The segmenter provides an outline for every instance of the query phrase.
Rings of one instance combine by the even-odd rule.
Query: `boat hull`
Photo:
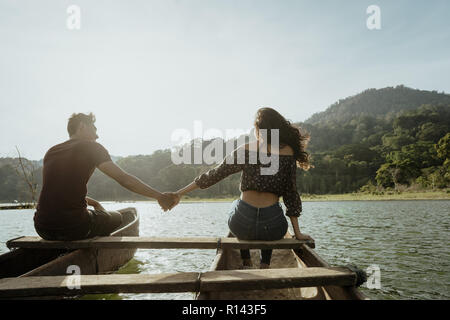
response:
[[[201,292],[197,295],[197,299],[202,300],[343,300],[352,299],[361,300],[366,298],[360,291],[352,287],[339,287],[328,287],[294,288],[279,289],[236,291],[230,292]],[[320,258],[314,250],[305,245],[299,250],[274,249],[271,262],[271,268],[295,268],[318,267],[330,267],[330,265]],[[242,263],[239,250],[233,249],[219,249],[209,271],[228,270],[239,269]],[[254,266],[259,266],[259,250],[251,250],[251,257]],[[292,237],[288,232],[285,237]],[[231,237],[230,233],[227,237]]]
[[[7,253],[0,256],[0,278],[13,277],[46,276],[66,275],[72,273],[70,266],[77,266],[83,275],[109,273],[115,271],[132,259],[137,249],[82,249],[67,251],[69,250],[49,249],[24,249],[20,248]],[[118,210],[123,216],[123,224],[110,236],[139,236],[139,217],[135,207]]]

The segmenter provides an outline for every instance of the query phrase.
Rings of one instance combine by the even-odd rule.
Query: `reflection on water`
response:
[[[450,236],[450,221],[448,215],[450,207],[450,201],[429,201],[353,201],[331,202],[304,202],[303,207],[303,214],[300,219],[301,231],[310,234],[316,241],[316,251],[332,265],[345,265],[352,263],[364,269],[371,265],[378,265],[381,271],[381,290],[362,288],[362,291],[372,299],[450,299],[450,251],[448,247]],[[228,231],[226,222],[230,203],[182,203],[170,212],[164,214],[154,202],[141,202],[139,203],[104,203],[106,209],[117,209],[130,206],[136,207],[141,217],[140,226],[141,236],[179,237],[204,236],[225,236]],[[215,250],[175,250],[139,249],[134,258],[119,273],[203,272],[208,270],[215,255]],[[9,210],[0,212],[0,253],[7,252],[5,241],[21,235],[36,235],[32,221],[33,210]],[[172,293],[170,294],[136,294],[92,295],[83,298],[112,299],[193,299],[193,293]]]

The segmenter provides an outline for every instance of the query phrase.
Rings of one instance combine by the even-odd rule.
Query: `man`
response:
[[[96,168],[115,180],[124,187],[138,194],[156,199],[165,212],[175,204],[176,199],[167,194],[163,194],[144,183],[136,177],[125,172],[113,162],[107,150],[100,144],[96,142],[98,138],[95,125],[95,118],[92,113],[88,114],[79,113],[71,115],[67,128],[70,139],[49,149],[44,158],[43,171],[43,185],[34,219],[35,229],[42,238],[49,240],[75,240],[108,235],[122,223],[122,215],[116,211],[106,211],[98,201],[87,197],[87,183]],[[88,210],[86,206],[92,206],[94,210]]]

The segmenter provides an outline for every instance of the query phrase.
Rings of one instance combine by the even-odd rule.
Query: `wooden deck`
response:
[[[322,261],[312,249],[315,245],[313,240],[299,241],[287,235],[284,239],[276,241],[246,241],[228,237],[219,238],[213,237],[173,238],[122,236],[98,237],[92,239],[73,241],[49,241],[36,237],[20,237],[7,242],[8,248],[19,248],[11,253],[23,250],[55,250],[63,249],[76,250],[75,252],[103,250],[168,249],[216,249],[217,253],[212,270],[205,272],[170,273],[156,274],[87,274],[83,271],[83,275],[67,275],[60,273],[29,274],[25,277],[7,277],[0,280],[0,298],[13,298],[77,296],[87,294],[132,293],[197,292],[203,297],[222,299],[242,298],[259,300],[272,299],[295,299],[362,298],[358,295],[340,294],[349,291],[358,293],[354,286],[360,283],[361,276],[353,270],[343,267],[332,267]],[[239,249],[269,249],[273,249],[271,269],[239,269],[240,258]],[[258,250],[252,250],[252,258],[256,263]]]

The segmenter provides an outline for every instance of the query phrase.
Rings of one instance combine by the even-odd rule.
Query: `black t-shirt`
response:
[[[48,150],[44,158],[43,171],[43,186],[40,195],[36,212],[34,218],[35,224],[41,228],[52,229],[58,229],[75,227],[84,223],[88,223],[89,219],[86,200],[87,190],[87,184],[96,167],[100,164],[111,160],[109,153],[102,145],[96,142],[76,139],[71,139],[63,143],[57,145]]]

